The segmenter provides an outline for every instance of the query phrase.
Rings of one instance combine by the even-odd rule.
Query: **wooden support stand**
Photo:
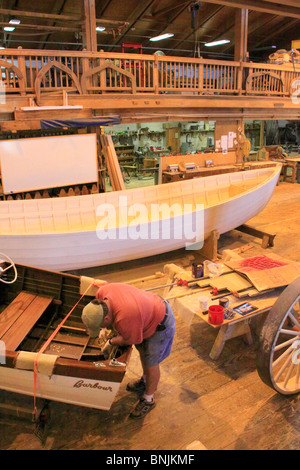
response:
[[[250,235],[254,237],[262,239],[262,248],[266,249],[266,248],[275,246],[274,245],[274,240],[276,236],[276,234],[271,234],[261,231],[249,226],[244,224],[235,229],[239,231]]]
[[[209,237],[205,240],[204,245],[202,249],[197,251],[197,252],[202,258],[207,259],[212,261],[216,261],[218,257],[218,241],[220,237],[220,233],[217,231],[213,231]]]
[[[253,344],[252,336],[249,324],[249,319],[239,323],[233,324],[227,324],[221,327],[212,349],[210,353],[210,358],[213,360],[217,360],[221,354],[223,350],[226,341],[233,338],[245,335],[247,341],[249,345]]]
[[[12,417],[29,422],[33,423],[33,431],[35,435],[40,441],[43,446],[46,441],[49,426],[51,419],[51,415],[50,402],[45,399],[38,399],[37,404],[36,416],[34,416],[33,402],[31,397],[22,396],[9,392],[9,402],[7,398],[8,392],[0,392],[4,395],[0,397],[6,402],[0,402],[0,415]]]

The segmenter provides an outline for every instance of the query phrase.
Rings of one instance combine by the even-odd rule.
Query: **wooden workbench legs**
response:
[[[223,325],[220,329],[218,335],[216,339],[213,347],[210,353],[210,358],[213,360],[217,360],[222,352],[226,341],[233,338],[245,335],[247,341],[249,345],[253,344],[252,334],[249,325],[249,319],[239,323]]]

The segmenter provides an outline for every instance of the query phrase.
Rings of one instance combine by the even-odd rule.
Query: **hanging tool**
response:
[[[189,9],[191,13],[191,26],[194,33],[194,57],[196,57],[200,58],[200,48],[198,39],[199,19],[199,11],[202,5],[202,1],[193,1],[189,8]]]

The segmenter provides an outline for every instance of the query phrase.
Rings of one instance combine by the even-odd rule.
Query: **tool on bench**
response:
[[[194,284],[196,285],[198,281],[208,280],[212,278],[209,276],[205,276],[207,277],[202,277],[193,279],[188,281],[180,279],[175,282],[171,284],[159,286],[148,289],[146,289],[146,293],[147,292],[154,290],[157,290],[169,287],[180,286],[184,286],[188,287],[190,284]],[[220,274],[218,277],[228,274],[228,272],[227,272]]]
[[[196,282],[202,280],[205,278],[201,278],[197,279],[194,279],[189,281],[180,279],[175,282],[171,284],[161,286],[153,287],[155,288],[146,289],[147,292],[154,290],[158,290],[163,288],[177,286],[184,286],[188,287],[190,283],[198,283]]]
[[[226,297],[230,295],[232,295],[238,298],[240,293],[244,292],[250,289],[249,288],[248,286],[247,288],[239,290],[240,291],[231,291],[227,289],[221,289],[223,290],[219,291],[217,290],[219,289],[215,288],[212,293],[214,295],[212,298],[212,300],[214,300]],[[219,292],[225,292],[223,291],[226,290],[226,293],[224,294],[220,294],[219,296]]]

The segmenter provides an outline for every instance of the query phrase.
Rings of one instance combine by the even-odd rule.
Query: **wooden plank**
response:
[[[20,344],[28,333],[33,327],[37,321],[42,315],[53,300],[53,297],[39,296],[34,296],[34,298],[21,314],[18,318],[9,329],[2,337],[1,340],[5,342],[6,350],[15,350]]]
[[[22,291],[0,315],[0,339],[1,339],[18,318],[19,318],[26,309],[32,302],[36,296],[28,292]]]
[[[107,165],[109,176],[111,181],[112,187],[114,191],[119,191],[125,189],[125,186],[118,160],[114,146],[111,136],[106,135],[102,135],[100,138]]]

